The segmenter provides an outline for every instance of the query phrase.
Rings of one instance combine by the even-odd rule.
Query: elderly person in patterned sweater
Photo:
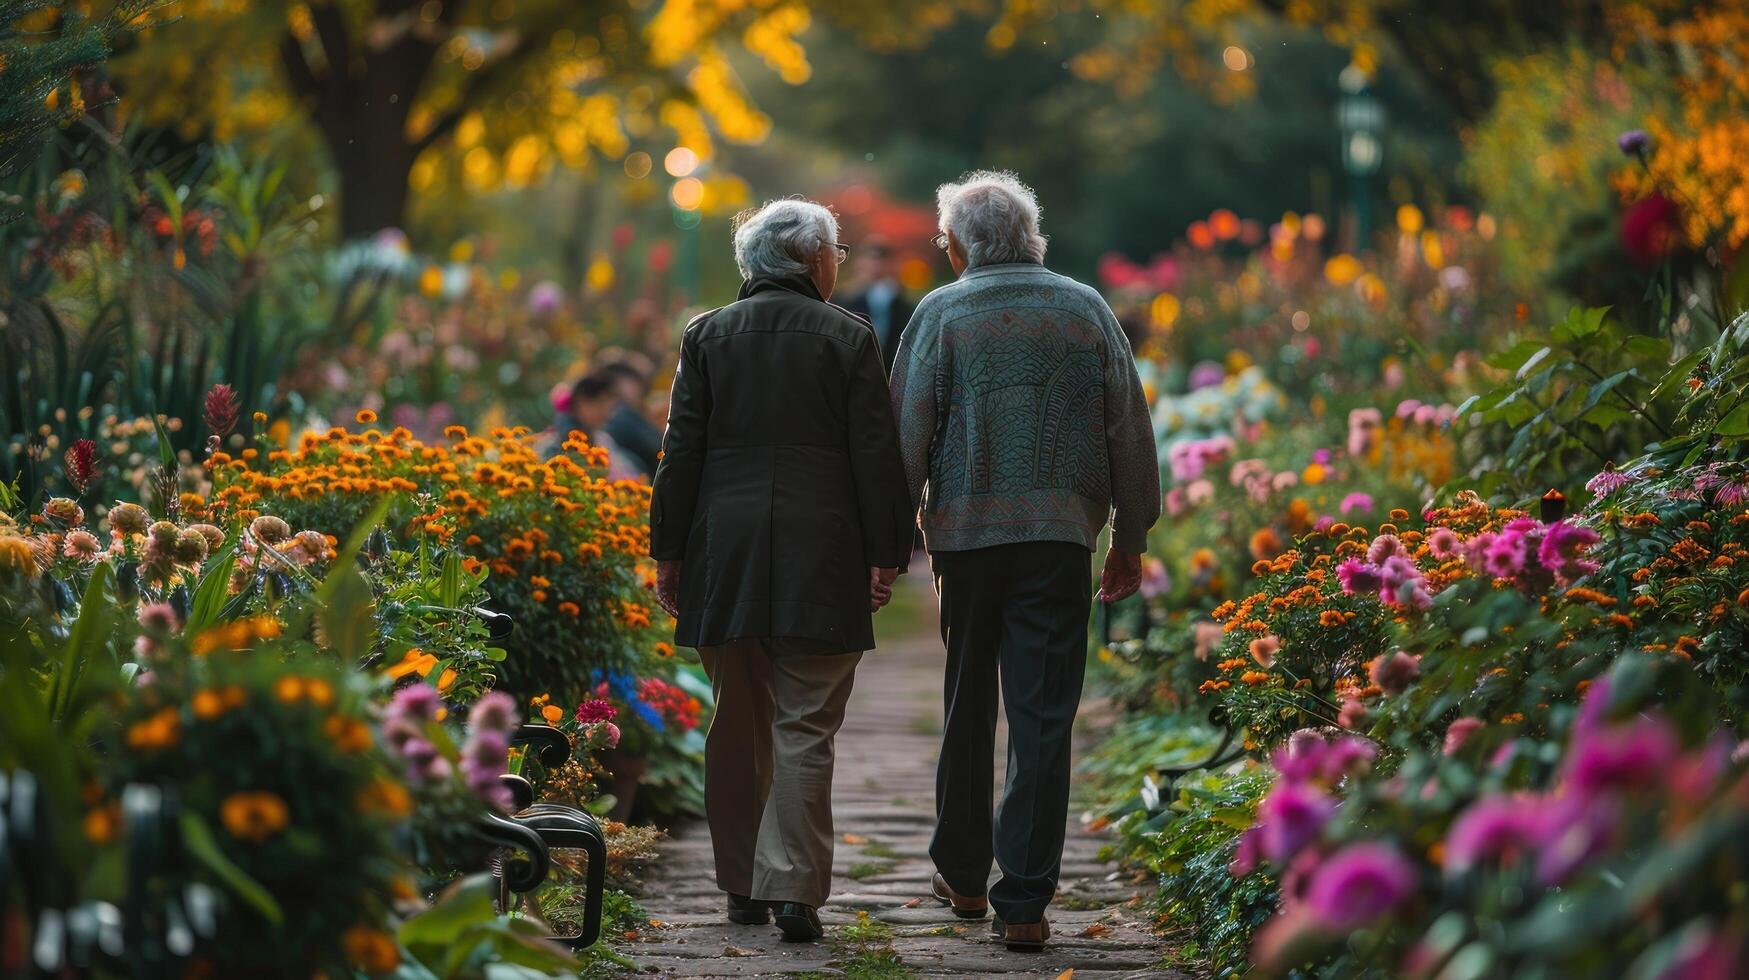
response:
[[[1149,415],[1130,348],[1116,318],[1097,290],[1046,269],[1034,193],[1010,173],[976,172],[938,190],[940,237],[958,278],[922,299],[903,334],[891,382],[912,503],[919,508],[940,602],[940,627],[947,649],[944,740],[937,771],[937,824],[929,852],[935,863],[934,896],[964,918],[980,917],[994,904],[997,930],[1011,949],[1040,949],[1050,935],[1045,915],[1060,873],[1070,782],[1070,741],[1083,683],[1092,583],[1091,555],[1108,520],[1113,528],[1099,598],[1111,603],[1136,591],[1147,533],[1160,514],[1161,486]],[[991,817],[998,682],[1010,727],[1006,785]],[[1001,876],[987,888],[993,858]]]

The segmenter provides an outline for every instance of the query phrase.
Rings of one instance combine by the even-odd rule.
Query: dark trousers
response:
[[[1032,923],[1040,920],[1056,889],[1065,837],[1071,773],[1071,735],[1083,685],[1091,594],[1091,552],[1071,543],[1038,542],[932,555],[932,565],[940,602],[941,633],[947,649],[944,738],[937,771],[937,824],[929,851],[937,868],[956,893],[984,894],[993,857],[1002,875],[988,893],[992,908],[1005,922]],[[991,820],[998,681],[1008,721],[1007,783]]]

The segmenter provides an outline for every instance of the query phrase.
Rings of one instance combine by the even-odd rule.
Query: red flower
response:
[[[204,420],[211,433],[222,438],[230,433],[237,421],[240,410],[240,402],[234,390],[227,384],[219,384],[212,387],[205,396],[203,414]]]
[[[64,459],[68,479],[78,493],[83,493],[98,476],[98,460],[96,443],[92,439],[82,438],[75,441],[65,454]]]
[[[1640,200],[1630,207],[1623,217],[1620,232],[1623,248],[1640,267],[1649,268],[1664,258],[1679,243],[1681,231],[1680,210],[1676,202],[1661,194],[1655,193]]]

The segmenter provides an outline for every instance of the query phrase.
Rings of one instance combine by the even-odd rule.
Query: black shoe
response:
[[[770,921],[770,909],[768,903],[757,901],[747,896],[731,894],[727,897],[728,919],[731,923],[743,925],[764,925]]]
[[[781,931],[785,942],[813,942],[823,937],[824,932],[815,908],[801,903],[791,902],[776,904],[775,911],[776,924]]]

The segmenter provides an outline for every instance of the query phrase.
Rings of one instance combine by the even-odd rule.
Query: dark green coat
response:
[[[822,300],[810,280],[787,278],[748,280],[735,303],[694,318],[684,333],[661,460],[654,478],[651,518],[653,556],[659,560],[683,560],[676,643],[711,647],[739,638],[802,637],[836,653],[873,648],[868,568],[904,566],[909,558],[914,524],[880,352],[869,325]]]

